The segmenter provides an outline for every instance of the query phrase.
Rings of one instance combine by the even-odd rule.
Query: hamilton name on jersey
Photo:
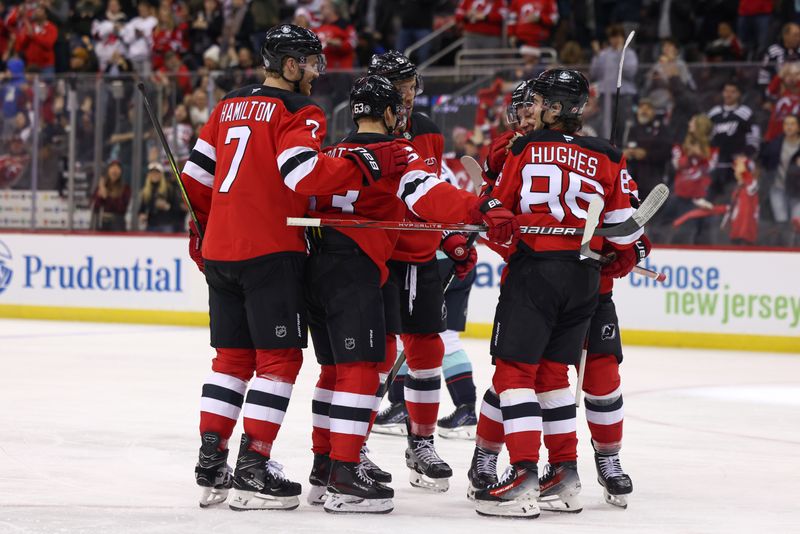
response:
[[[224,103],[219,118],[220,123],[224,122],[243,121],[253,120],[261,122],[269,122],[276,108],[276,104],[271,102],[267,102],[251,100],[250,101],[228,102]]]

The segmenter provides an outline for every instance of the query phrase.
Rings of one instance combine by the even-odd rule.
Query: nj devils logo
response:
[[[616,338],[616,325],[612,323],[613,324],[607,324],[602,326],[601,333],[601,340],[605,341],[606,340],[612,340]]]
[[[275,327],[275,335],[279,338],[283,338],[285,337],[287,333],[287,329],[285,325],[279,325]]]

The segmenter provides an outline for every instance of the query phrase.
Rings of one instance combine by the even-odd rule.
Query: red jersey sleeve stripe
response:
[[[282,176],[287,187],[295,191],[299,182],[312,172],[318,161],[318,152],[307,147],[293,147],[285,150],[278,156],[277,161]]]
[[[415,215],[420,216],[414,209],[415,203],[430,190],[437,185],[444,182],[432,175],[420,170],[415,170],[405,174],[401,179],[399,185],[397,195]]]
[[[193,150],[203,155],[213,162],[216,162],[216,151],[214,147],[210,144],[201,138],[198,138]]]

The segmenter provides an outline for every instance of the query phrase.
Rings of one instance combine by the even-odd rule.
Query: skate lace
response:
[[[363,461],[356,466],[356,474],[360,480],[367,484],[373,484],[375,483],[374,479],[370,476],[368,467]]]
[[[508,466],[505,470],[502,475],[496,483],[488,487],[492,488],[501,487],[511,479],[515,474],[515,470],[512,466]]]
[[[367,455],[369,451],[368,447],[365,445],[361,447],[360,456],[360,465],[364,465],[368,469],[374,469],[378,466],[373,462],[371,460]]]
[[[544,482],[548,481],[556,476],[556,469],[549,463],[545,465],[544,469],[544,473],[541,479]]]
[[[429,464],[440,464],[444,462],[438,455],[434,447],[433,438],[420,438],[415,447],[415,453],[420,460]]]
[[[624,472],[621,467],[619,456],[615,454],[610,456],[599,456],[599,463],[602,476],[607,479],[624,476]]]
[[[268,473],[275,479],[281,481],[288,481],[288,480],[283,471],[283,465],[276,461],[269,459],[266,465]]]
[[[498,455],[479,450],[477,458],[477,468],[479,473],[489,473],[494,476],[497,471],[497,459]]]

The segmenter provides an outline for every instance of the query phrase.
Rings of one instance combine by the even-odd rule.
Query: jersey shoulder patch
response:
[[[258,97],[266,97],[281,100],[286,108],[290,113],[294,113],[303,108],[309,106],[319,107],[317,103],[307,96],[287,90],[269,87],[263,85],[253,84],[234,90],[223,97],[220,101],[235,98]]]

